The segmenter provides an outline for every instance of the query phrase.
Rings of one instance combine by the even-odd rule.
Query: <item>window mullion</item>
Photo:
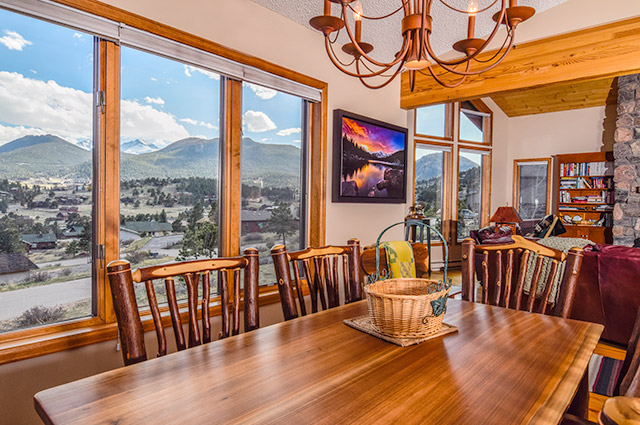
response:
[[[97,286],[98,290],[99,316],[107,322],[115,322],[116,318],[114,313],[108,280],[106,274],[106,263],[119,259],[120,209],[119,211],[120,196],[120,46],[110,41],[101,41],[101,88],[104,92],[104,114],[101,115],[103,120],[100,126],[102,135],[99,140],[101,153],[99,161],[101,183],[98,187],[101,202],[97,217],[101,227],[99,234],[105,246],[103,262],[98,261]],[[96,106],[99,115],[100,106]]]
[[[221,171],[220,214],[221,256],[234,256],[239,254],[240,246],[240,234],[241,168],[242,120],[242,81],[225,78],[223,82],[224,109],[222,115],[224,121],[221,142]]]

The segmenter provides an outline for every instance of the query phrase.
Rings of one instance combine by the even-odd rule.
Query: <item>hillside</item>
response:
[[[442,165],[441,154],[437,153],[425,155],[416,162],[416,181],[428,180],[433,178],[442,174]],[[479,165],[464,157],[460,157],[460,172],[464,172]]]
[[[0,176],[8,178],[21,179],[36,175],[45,176],[88,178],[92,171],[91,163],[92,153],[76,146],[56,136],[27,136],[0,146]],[[124,180],[151,177],[217,177],[217,167],[219,155],[219,139],[186,138],[173,143],[162,149],[152,152],[137,154],[121,153],[121,176]],[[242,167],[244,181],[250,181],[260,177],[266,185],[280,186],[297,182],[300,170],[300,148],[290,145],[262,144],[246,138],[242,142],[243,146]]]
[[[91,162],[92,153],[53,135],[40,135],[38,136],[25,136],[0,146],[0,176],[11,178],[21,179],[36,176],[52,176],[59,177],[73,175],[80,177],[89,177],[91,170],[91,166],[85,171],[81,164]]]

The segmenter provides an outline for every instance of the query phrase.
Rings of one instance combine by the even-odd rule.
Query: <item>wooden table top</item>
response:
[[[344,423],[499,424],[556,424],[572,398],[602,331],[601,325],[534,314],[450,299],[444,322],[458,326],[459,332],[409,347],[399,347],[348,327],[342,320],[366,314],[366,302],[359,302],[268,327],[45,390],[35,395],[36,409],[45,423],[72,424],[275,423],[283,424],[314,423]]]

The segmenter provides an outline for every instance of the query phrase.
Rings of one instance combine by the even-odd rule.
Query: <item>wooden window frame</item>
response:
[[[455,105],[451,103],[447,103],[445,106],[445,133],[444,137],[442,136],[437,136],[419,133],[417,131],[417,111],[419,108],[414,109],[414,119],[413,128],[415,137],[431,139],[436,140],[452,142],[454,139],[454,129],[453,129]],[[428,105],[431,106],[436,106],[434,105]]]
[[[479,214],[480,221],[479,225],[481,229],[489,225],[490,211],[492,162],[492,150],[485,147],[457,145],[456,156],[457,161],[456,168],[457,171],[456,176],[455,205],[452,212],[454,212],[453,218],[458,222],[459,188],[459,178],[460,174],[459,167],[461,150],[473,150],[483,152],[481,165],[482,169],[481,186],[481,210]],[[458,243],[464,239],[459,239],[457,235],[457,225],[455,231],[451,230],[452,234],[456,236],[455,241]]]
[[[460,131],[460,118],[462,111],[461,102],[456,102],[456,115],[457,119],[456,138],[459,143],[463,143],[473,145],[492,146],[493,122],[493,112],[481,99],[468,100],[473,106],[477,108],[479,113],[483,114],[483,141],[479,142],[471,141],[461,138]]]
[[[519,213],[519,182],[520,174],[519,165],[533,162],[547,162],[547,190],[545,216],[551,214],[552,176],[552,163],[551,158],[529,158],[527,159],[514,159],[513,180],[513,206]]]
[[[95,316],[34,328],[0,334],[0,365],[117,338],[117,326],[106,271],[106,264],[119,258],[119,208],[112,207],[120,204],[119,188],[120,66],[120,48],[113,42],[101,41],[95,69],[99,69],[99,87],[106,92],[106,119],[95,122],[96,140],[101,163],[98,174],[95,178],[98,207],[94,214],[96,233],[93,245],[105,245],[105,256],[94,279]],[[57,3],[100,17],[115,21],[276,75],[320,90],[323,98],[317,103],[308,103],[309,129],[308,135],[309,175],[316,177],[309,180],[308,222],[315,224],[307,228],[307,240],[312,247],[325,245],[326,213],[326,185],[327,101],[328,87],[327,83],[256,57],[242,53],[189,33],[95,0],[52,0]],[[241,82],[228,79],[232,92],[226,101],[231,102],[228,106],[234,113],[225,115],[233,124],[225,135],[231,142],[224,145],[229,151],[220,167],[230,180],[221,190],[221,219],[227,220],[222,228],[221,243],[221,255],[226,256],[237,255],[239,248],[240,212],[237,196],[240,186],[239,153],[241,138]],[[280,302],[277,290],[274,285],[261,287],[259,301],[262,305]],[[152,329],[152,319],[145,315],[142,322],[146,331]],[[214,301],[209,309],[212,315],[220,314],[220,309]],[[240,85],[240,97],[235,91]]]
[[[448,230],[445,222],[449,220],[451,208],[451,197],[446,195],[451,192],[452,172],[453,148],[452,144],[414,138],[413,155],[414,162],[413,185],[412,189],[413,193],[412,203],[416,204],[416,175],[415,171],[416,153],[418,145],[427,147],[431,146],[436,148],[447,148],[447,150],[443,150],[443,168],[441,210],[441,219],[442,227],[441,232],[445,237]],[[433,246],[438,246],[444,244],[438,237],[430,243]]]

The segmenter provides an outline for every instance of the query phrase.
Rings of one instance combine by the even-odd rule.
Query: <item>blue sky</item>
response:
[[[93,58],[93,37],[84,33],[0,9],[0,145],[28,134],[55,134],[73,143],[90,139],[92,122]],[[121,107],[122,111],[121,136],[124,142],[138,138],[162,146],[186,137],[217,138],[219,131],[220,78],[216,74],[175,61],[123,46],[121,50]],[[243,92],[244,135],[258,142],[299,145],[302,101],[296,97],[258,86],[245,84]]]

